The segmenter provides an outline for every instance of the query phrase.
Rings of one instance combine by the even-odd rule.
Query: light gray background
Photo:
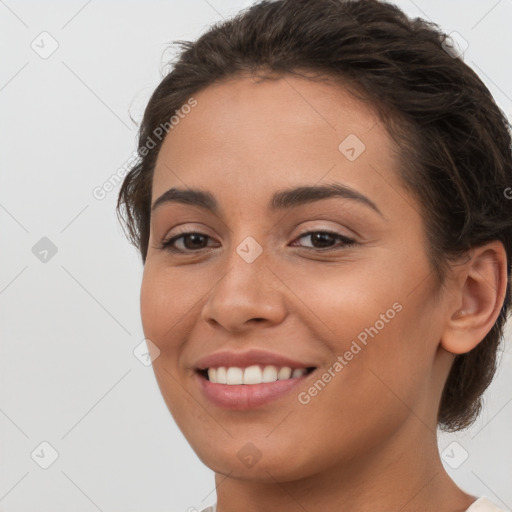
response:
[[[201,508],[215,501],[213,473],[199,461],[174,423],[162,399],[150,366],[144,366],[132,353],[143,339],[139,313],[139,290],[142,268],[137,252],[125,241],[113,211],[119,186],[99,201],[92,192],[125,165],[135,148],[136,128],[128,113],[138,122],[148,97],[161,78],[164,50],[173,39],[195,39],[212,23],[229,16],[252,2],[219,0],[127,1],[71,1],[65,2],[0,0],[0,116],[1,138],[0,213],[2,254],[0,268],[0,510],[4,512],[184,511],[191,507]],[[497,377],[486,395],[486,408],[472,429],[455,435],[441,435],[439,445],[447,460],[461,461],[467,450],[468,457],[456,470],[446,466],[456,482],[472,495],[487,495],[503,508],[512,508],[512,356],[510,335]],[[512,113],[511,27],[512,0],[431,1],[405,0],[397,2],[407,13],[440,23],[446,32],[457,31],[470,43],[463,58],[478,72],[508,116]],[[32,252],[33,246],[46,236],[58,250],[43,263]],[[46,30],[59,46],[46,60],[30,47],[33,41],[43,51],[51,49],[52,40],[39,34]],[[51,458],[51,449],[40,443],[47,442],[58,452],[58,458],[47,470],[38,466]]]

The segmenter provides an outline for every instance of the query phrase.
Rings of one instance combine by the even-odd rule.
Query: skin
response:
[[[400,183],[393,144],[378,116],[340,86],[288,75],[275,80],[259,81],[247,76],[210,86],[194,96],[199,104],[167,135],[159,154],[152,187],[152,202],[172,187],[199,188],[213,194],[221,207],[218,216],[198,206],[170,202],[161,204],[152,212],[150,238],[141,291],[141,311],[144,333],[161,352],[152,363],[162,395],[174,419],[199,458],[216,473],[218,512],[331,511],[465,511],[476,498],[459,489],[444,470],[437,447],[436,418],[441,393],[455,354],[467,352],[482,340],[497,318],[506,283],[505,252],[498,241],[477,249],[453,268],[446,285],[440,292],[426,254],[425,233],[418,203]],[[299,389],[265,406],[247,411],[225,411],[204,398],[192,367],[199,358],[223,349],[239,351],[258,347],[312,363],[318,368]],[[382,215],[355,199],[333,197],[277,212],[267,209],[272,193],[295,186],[318,185],[336,183],[353,188],[375,203]],[[298,402],[297,394],[307,390],[348,349],[359,333],[374,324],[396,302],[403,307],[306,406]],[[184,232],[206,234],[203,244],[181,238],[174,246],[189,253],[178,255],[161,248],[161,242]],[[328,238],[329,253],[304,232],[328,230],[357,241],[354,246],[345,246],[336,237]],[[355,134],[367,148],[352,162],[337,147],[350,134]],[[250,235],[264,250],[252,263],[247,263],[235,250]],[[250,441],[262,458],[249,468],[236,454]]]

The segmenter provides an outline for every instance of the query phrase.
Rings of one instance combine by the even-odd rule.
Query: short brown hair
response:
[[[149,235],[152,175],[163,137],[155,141],[155,130],[169,121],[191,96],[210,85],[242,75],[282,75],[306,72],[332,78],[350,89],[353,94],[378,109],[382,122],[399,147],[401,165],[398,171],[404,185],[417,198],[427,230],[427,251],[439,283],[443,284],[449,262],[471,249],[492,240],[502,241],[507,254],[507,290],[497,321],[485,338],[470,352],[456,356],[442,394],[437,423],[443,431],[455,431],[470,427],[482,408],[482,395],[492,381],[497,365],[497,354],[510,304],[510,282],[512,243],[512,200],[506,197],[512,183],[511,126],[482,81],[462,60],[444,50],[445,35],[437,25],[419,18],[410,19],[396,6],[376,0],[263,0],[228,20],[214,25],[195,42],[175,41],[181,48],[180,54],[149,100],[139,131],[139,160],[125,178],[119,194],[117,210],[127,234],[146,262]],[[147,143],[151,138],[155,146],[148,152]]]

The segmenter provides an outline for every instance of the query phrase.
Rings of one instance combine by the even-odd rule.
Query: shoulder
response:
[[[485,496],[483,496],[478,499],[468,508],[466,512],[506,512],[506,511],[498,507],[491,501]],[[201,510],[200,512],[217,512],[216,505],[213,505],[208,507]]]
[[[494,504],[490,499],[485,496],[483,496],[478,499],[468,508],[466,512],[506,512],[505,510],[501,509]]]

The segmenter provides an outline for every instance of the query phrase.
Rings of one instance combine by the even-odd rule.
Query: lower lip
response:
[[[205,396],[216,405],[225,409],[236,410],[248,410],[263,406],[283,397],[302,384],[314,371],[303,376],[291,379],[279,380],[274,382],[248,385],[230,385],[213,383],[197,373],[195,378],[199,379],[199,384]]]

